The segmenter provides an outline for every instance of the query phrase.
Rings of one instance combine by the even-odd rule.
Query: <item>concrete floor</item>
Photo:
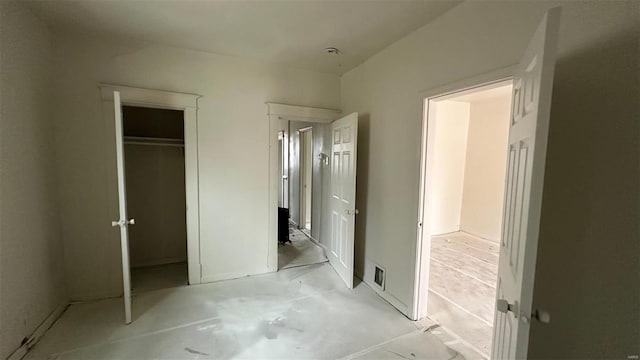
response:
[[[158,290],[140,293],[133,297],[133,324],[123,324],[123,306],[120,298],[71,305],[63,315],[27,355],[26,359],[241,359],[269,358],[276,359],[459,359],[480,357],[432,322],[412,322],[378,296],[365,283],[360,283],[352,290],[348,290],[328,263],[293,268],[275,273],[220,282]]]
[[[280,244],[278,246],[278,268],[283,269],[300,266],[320,263],[328,261],[323,249],[312,241],[300,230],[291,225],[289,226],[289,239],[292,243]]]
[[[429,283],[428,316],[466,341],[487,358],[490,354],[494,315],[499,249],[499,243],[480,238],[463,232],[456,232],[432,237],[430,272]]]
[[[135,294],[143,292],[188,285],[188,273],[187,262],[177,263],[135,268],[131,269],[131,275],[132,293]]]

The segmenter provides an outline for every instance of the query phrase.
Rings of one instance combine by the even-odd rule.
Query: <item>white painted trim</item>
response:
[[[255,269],[249,272],[237,272],[223,273],[212,275],[204,275],[202,278],[202,283],[208,283],[213,282],[230,280],[247,277],[247,276],[260,275],[265,273],[265,269]]]
[[[168,109],[182,110],[184,114],[185,182],[187,213],[187,248],[189,284],[198,284],[202,282],[200,254],[199,199],[198,150],[198,144],[197,101],[201,96],[193,94],[188,94],[107,84],[99,84],[103,103],[103,115],[106,127],[107,141],[107,163],[115,162],[115,156],[110,155],[113,151],[113,91],[119,91],[121,100],[123,105],[129,105]],[[110,198],[114,199],[117,192],[115,188],[109,190]],[[116,175],[109,172],[108,176]]]
[[[307,181],[305,173],[304,174],[306,165],[311,166],[313,173],[313,127],[309,126],[298,130],[298,175],[299,202],[298,209],[298,219],[300,219],[300,223],[297,228],[310,238],[313,225],[312,219],[313,217],[313,212],[312,203],[308,204],[306,202],[306,194],[303,193],[303,184]],[[307,164],[306,157],[307,157],[306,150],[306,141],[310,141],[312,149],[311,156],[311,164]],[[307,207],[310,207],[311,217],[310,221],[311,225],[309,229],[306,229],[306,217],[305,215]],[[312,173],[311,184],[311,198],[313,198],[313,175]],[[306,133],[310,133],[311,139],[309,140],[303,140]]]
[[[142,106],[147,105],[154,108],[164,108],[184,110],[186,108],[197,108],[197,100],[202,96],[194,94],[190,94],[148,89],[102,83],[99,84],[103,101],[112,99],[113,91],[119,91],[124,104]]]
[[[142,268],[153,267],[163,265],[183,263],[189,260],[185,257],[168,257],[166,258],[158,259],[139,263],[135,265],[131,265],[131,269],[138,269]]]
[[[309,122],[325,123],[329,123],[341,116],[341,110],[300,106],[266,102],[268,110],[267,115],[279,117],[286,120]]]
[[[409,316],[412,320],[419,320],[427,316],[427,302],[429,287],[429,268],[431,244],[430,225],[427,220],[430,209],[426,200],[427,195],[425,191],[428,187],[431,174],[430,167],[431,162],[430,157],[433,152],[432,145],[428,138],[430,124],[428,120],[429,116],[433,116],[433,110],[429,106],[429,101],[436,99],[445,100],[449,95],[475,91],[479,88],[490,88],[494,86],[501,86],[504,82],[512,80],[515,65],[487,73],[424,91],[418,93],[423,104],[423,117],[422,126],[419,189],[419,204],[417,224],[417,233],[414,281],[414,291]]]
[[[55,309],[49,315],[35,330],[29,337],[25,343],[23,344],[10,355],[6,360],[19,360],[23,358],[33,346],[35,346],[42,337],[55,322],[59,318],[60,318],[69,305],[69,302],[64,302]]]
[[[475,88],[482,87],[492,84],[512,79],[516,65],[501,68],[493,71],[469,78],[464,79],[429,89],[421,91],[418,94],[421,100],[438,98],[453,94],[475,89]]]
[[[279,120],[285,120],[324,123],[329,123],[340,117],[342,111],[333,109],[327,109],[272,103],[266,102],[267,118],[269,122],[268,142],[269,144],[268,160],[269,172],[269,194],[267,206],[268,206],[268,235],[267,239],[268,243],[267,268],[269,272],[276,272],[278,269],[278,263],[277,218],[279,173],[278,168],[278,142]]]

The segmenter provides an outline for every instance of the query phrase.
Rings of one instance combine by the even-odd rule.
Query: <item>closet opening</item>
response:
[[[429,279],[423,286],[428,290],[420,293],[420,304],[425,305],[427,315],[488,358],[491,351],[500,247],[503,229],[503,209],[505,202],[505,191],[512,92],[512,79],[479,86],[427,99],[425,105],[424,180],[422,184],[422,246],[428,249],[420,262],[420,272]]]
[[[129,227],[129,243],[132,290],[135,293],[186,285],[188,284],[186,202],[185,177],[185,144],[184,111],[132,106],[122,106],[127,210],[131,218],[135,218],[135,225]]]

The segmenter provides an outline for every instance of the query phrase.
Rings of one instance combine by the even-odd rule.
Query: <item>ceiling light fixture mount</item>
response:
[[[340,50],[338,48],[332,47],[328,47],[324,49],[325,53],[330,54],[338,55],[340,54]]]

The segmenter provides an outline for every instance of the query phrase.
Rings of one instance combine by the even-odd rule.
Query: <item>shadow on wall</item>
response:
[[[355,231],[354,270],[355,275],[361,279],[364,275],[366,239],[367,205],[368,194],[369,162],[370,116],[368,113],[360,113],[358,116],[358,135],[356,187],[356,205],[359,210],[359,214],[356,218]]]
[[[630,31],[606,40],[591,48],[574,52],[558,60],[554,84],[534,294],[534,308],[548,310],[551,315],[551,324],[531,323],[530,358],[626,358],[640,353],[639,293],[638,166],[638,112],[639,98],[638,37]]]

